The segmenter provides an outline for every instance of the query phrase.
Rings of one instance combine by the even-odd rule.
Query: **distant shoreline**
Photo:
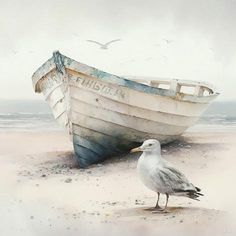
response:
[[[31,131],[46,130],[51,131],[63,130],[63,127],[60,127],[54,119],[50,108],[46,102],[41,100],[0,100],[0,132],[5,131]],[[199,132],[197,131],[206,132],[211,131],[218,132],[228,131],[230,132],[236,130],[236,109],[232,109],[232,107],[236,107],[236,101],[224,102],[213,102],[202,115],[197,123],[193,126],[189,128],[186,132]]]

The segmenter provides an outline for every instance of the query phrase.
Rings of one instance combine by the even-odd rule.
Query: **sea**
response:
[[[0,100],[0,132],[9,131],[42,131],[46,130],[50,131],[59,131],[63,129],[55,120],[47,103],[43,101],[39,100]],[[220,101],[218,102],[213,102],[202,115],[198,122],[192,127],[187,130],[193,132],[204,131],[217,131],[221,132],[228,131],[226,132],[236,131],[236,101]]]
[[[50,108],[46,102],[38,100],[0,100],[0,132],[3,131],[40,131],[46,130],[59,131],[63,129],[55,120],[51,112]]]

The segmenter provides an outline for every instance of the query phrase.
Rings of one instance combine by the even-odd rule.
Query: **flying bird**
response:
[[[167,44],[173,43],[174,41],[173,40],[163,39]]]
[[[180,196],[184,196],[192,199],[197,200],[199,196],[204,196],[200,193],[201,189],[197,187],[190,183],[183,173],[178,170],[170,165],[171,164],[161,157],[161,149],[159,141],[154,139],[147,140],[139,147],[132,149],[131,152],[143,152],[138,161],[137,168],[141,180],[145,186],[157,193],[158,196],[156,205],[154,208],[154,212],[168,212],[167,208],[168,200],[170,195]],[[159,205],[160,194],[166,194],[166,203],[164,208],[161,208]]]
[[[120,39],[116,39],[114,40],[113,40],[103,44],[103,43],[98,42],[93,40],[87,40],[87,42],[95,43],[96,44],[100,46],[100,49],[108,49],[108,45],[109,45],[115,42],[120,41],[122,40]]]

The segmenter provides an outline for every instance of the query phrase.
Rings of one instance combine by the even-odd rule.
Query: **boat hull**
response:
[[[53,60],[49,61],[40,69],[36,73],[33,77],[35,81],[35,90],[44,94],[46,100],[51,107],[54,117],[61,125],[65,126],[72,139],[77,162],[83,168],[95,163],[98,163],[109,157],[118,155],[127,152],[147,139],[152,138],[158,139],[162,143],[167,143],[173,141],[198,120],[201,113],[205,110],[213,96],[199,98],[181,94],[173,90],[169,90],[157,89],[117,77],[82,64],[65,57],[62,59],[54,56]]]
[[[100,163],[109,157],[115,156],[119,155],[128,151],[134,147],[137,146],[137,143],[129,141],[130,140],[123,140],[128,142],[124,143],[126,142],[121,143],[119,138],[111,141],[105,134],[101,139],[100,137],[99,143],[95,141],[91,138],[89,137],[85,138],[85,137],[81,135],[73,134],[73,144],[77,162],[79,167],[83,168],[91,165],[92,164]]]

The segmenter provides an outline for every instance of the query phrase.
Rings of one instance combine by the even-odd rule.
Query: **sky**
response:
[[[236,36],[236,1],[232,0],[124,0],[117,1],[111,0],[12,0],[6,1],[0,0],[0,92],[0,99],[43,99],[43,95],[35,94],[32,87],[31,77],[35,70],[51,57],[54,50],[59,50],[62,54],[89,65],[117,75],[162,77],[206,81],[216,86],[221,94],[217,100],[236,100],[235,90],[236,86],[236,52],[235,48]],[[111,44],[109,50],[101,50],[98,45],[85,41],[89,39],[104,42],[114,39],[121,39],[121,41]]]

